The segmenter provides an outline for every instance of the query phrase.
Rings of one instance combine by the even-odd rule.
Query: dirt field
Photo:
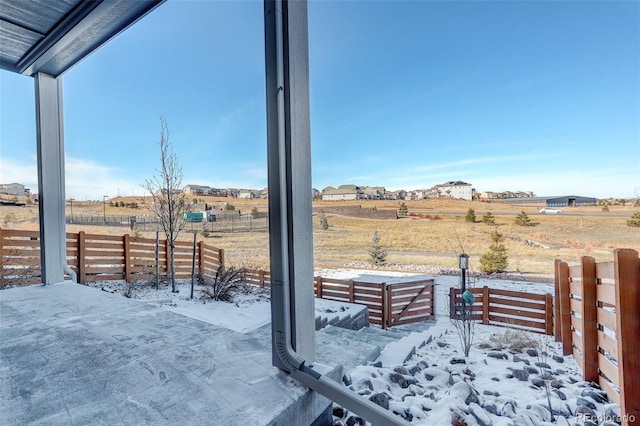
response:
[[[614,248],[632,248],[640,251],[640,229],[628,227],[626,222],[637,209],[630,206],[609,206],[609,212],[602,212],[602,207],[565,208],[563,215],[540,215],[537,208],[490,203],[449,200],[421,200],[406,202],[410,214],[422,214],[423,218],[411,216],[393,220],[379,220],[344,216],[326,213],[330,229],[321,230],[318,214],[314,214],[314,257],[316,267],[367,266],[373,231],[378,231],[382,245],[388,252],[387,262],[400,270],[414,267],[441,268],[457,268],[457,260],[455,254],[463,250],[472,256],[470,260],[473,269],[479,266],[479,258],[487,249],[490,243],[489,235],[493,228],[479,221],[488,210],[493,213],[500,231],[507,237],[506,245],[509,258],[509,270],[534,275],[552,276],[553,262],[556,258],[575,263],[583,255],[593,256],[597,261],[611,260]],[[261,267],[268,267],[268,232],[214,233],[207,237],[197,236],[210,244],[225,249],[227,260],[233,264]],[[0,216],[3,228],[38,230],[38,205],[27,205],[22,207],[0,206]],[[146,214],[145,210],[110,206],[97,202],[80,202],[74,201],[72,214],[100,216],[104,214],[125,216]],[[259,212],[267,212],[266,200],[247,200],[231,198],[197,197],[215,208],[221,208],[227,201],[246,214],[256,207]],[[320,208],[341,205],[359,205],[365,208],[396,210],[400,201],[323,202],[313,203],[316,213]],[[131,232],[128,227],[113,227],[68,225],[68,231],[120,235]],[[516,215],[524,210],[536,226],[524,227],[514,224]],[[468,208],[474,208],[477,218],[477,223],[466,223],[465,216]],[[112,201],[137,202],[141,205],[139,198],[121,197]],[[155,234],[151,230],[140,234],[150,237]],[[181,236],[186,240],[192,238],[189,231]],[[70,204],[65,212],[70,216]]]

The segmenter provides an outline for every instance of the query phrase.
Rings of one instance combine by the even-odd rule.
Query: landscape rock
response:
[[[513,369],[512,375],[515,379],[516,378],[521,381],[527,381],[529,376],[529,372],[525,370],[523,370],[515,369],[514,371]]]
[[[528,365],[522,368],[530,374],[539,374],[539,370],[534,367],[528,366]]]
[[[346,373],[345,375],[344,373],[342,380],[345,386],[351,386],[352,382],[352,380],[350,374]]]
[[[542,362],[535,362],[534,365],[536,365],[538,367],[546,369],[551,369],[551,367],[548,363]]]
[[[450,364],[454,365],[457,364],[466,364],[466,360],[463,358],[453,358],[450,360]]]
[[[567,398],[565,394],[561,391],[557,389],[552,389],[552,393],[556,395],[560,400],[565,401]]]
[[[347,419],[346,423],[346,426],[354,426],[358,425],[363,426],[365,425],[365,421],[361,418],[357,416],[351,416]]]
[[[475,417],[477,421],[480,426],[491,426],[493,423],[488,415],[482,407],[473,401],[469,406],[470,413]]]
[[[488,353],[487,352],[487,357],[498,359],[502,359],[504,360],[508,359],[508,355],[502,352],[493,351]]]
[[[558,363],[564,363],[564,357],[563,357],[559,355],[554,354],[553,356],[552,354],[552,359]]]
[[[528,350],[527,348],[525,352],[528,353],[526,354],[532,357],[537,357],[538,355],[538,351],[535,349],[533,349],[529,348]]]
[[[588,399],[580,397],[578,397],[577,400],[578,409],[580,409],[581,406],[585,406],[593,410],[597,410],[595,403]]]
[[[396,384],[402,388],[408,388],[410,385],[418,383],[417,382],[413,377],[394,372],[389,374],[389,379],[391,382]]]
[[[513,361],[516,362],[522,362],[526,364],[526,365],[530,365],[530,361],[526,359],[522,358],[517,355],[514,355],[513,357]]]
[[[382,393],[376,393],[368,399],[381,407],[385,409],[389,409],[389,398],[386,394]]]
[[[581,393],[582,396],[591,398],[594,401],[598,403],[607,403],[608,399],[606,393],[602,391],[598,390],[590,389],[584,389]]]

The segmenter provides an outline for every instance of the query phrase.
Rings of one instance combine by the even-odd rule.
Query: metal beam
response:
[[[34,77],[35,84],[38,179],[42,281],[45,285],[64,281],[64,267],[66,263],[65,193],[64,153],[62,90],[62,80],[42,73],[37,73]]]
[[[269,209],[271,278],[272,282],[272,334],[274,341],[273,363],[276,367],[287,370],[287,366],[283,365],[275,349],[277,336],[290,335],[292,348],[310,364],[315,358],[315,333],[313,275],[312,203],[309,107],[307,2],[299,1],[265,1],[265,45],[266,67],[267,122]]]
[[[25,75],[33,75],[38,72],[44,72],[57,77],[85,58],[114,37],[161,4],[167,0],[82,0],[78,5],[21,59],[16,66],[17,71]]]

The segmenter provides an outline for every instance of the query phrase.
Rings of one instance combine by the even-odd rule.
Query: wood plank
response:
[[[619,385],[619,376],[618,367],[610,362],[604,355],[599,353],[597,358],[598,360],[598,367],[601,372],[613,383],[617,386]]]
[[[498,289],[490,288],[489,291],[490,295],[504,296],[522,299],[539,300],[543,302],[545,301],[545,294],[528,293],[517,291]]]
[[[569,284],[569,293],[576,297],[573,298],[581,298],[582,294],[582,289],[581,280],[579,279],[572,278],[572,280]]]
[[[609,400],[614,403],[620,405],[620,394],[604,377],[600,377],[598,382],[602,390],[606,392]]]
[[[502,298],[489,295],[489,301],[490,305],[498,305],[515,306],[529,309],[539,311],[545,311],[545,303],[535,302],[531,302],[523,300],[519,300]]]
[[[575,299],[570,299],[570,303],[569,301],[570,307],[570,311],[573,312],[581,314],[582,312],[582,304],[581,300]]]
[[[86,270],[86,274],[88,275],[103,274],[119,274],[124,273],[124,268],[121,266],[117,267],[87,267]],[[117,278],[120,279],[122,278]]]
[[[601,308],[598,308],[597,313],[597,322],[603,326],[615,332],[616,330],[616,317],[615,313],[605,310]]]
[[[582,337],[574,332],[572,334],[572,338],[573,346],[579,349],[581,353],[583,352]]]
[[[600,262],[596,264],[596,275],[600,280],[605,281],[609,281],[613,282],[614,278],[614,264],[613,260],[608,262]]]
[[[490,313],[489,318],[489,322],[496,322],[506,324],[511,324],[523,326],[533,328],[540,329],[544,329],[544,323],[535,322],[531,321],[523,320],[516,318],[511,318],[494,315]]]
[[[12,237],[16,237],[39,238],[39,231],[20,230],[10,229],[4,229],[3,227],[1,235],[4,240]]]
[[[597,285],[596,290],[596,296],[598,301],[610,305],[615,305],[615,286],[611,285]]]
[[[19,248],[28,247],[40,247],[40,241],[23,239],[24,240],[8,240],[4,239],[2,242],[3,249]]]
[[[497,313],[502,314],[519,317],[523,317],[533,319],[545,320],[546,316],[545,312],[536,312],[523,310],[519,310],[499,307],[490,306],[490,313]]]
[[[600,330],[598,330],[598,344],[602,350],[609,353],[614,359],[618,359],[617,347],[617,343],[616,339]]]
[[[85,240],[86,238],[88,244],[93,244],[94,242],[107,241],[116,241],[122,243],[122,236],[100,235],[102,234],[85,234]]]
[[[630,249],[615,249],[614,254],[614,275],[616,283],[616,309],[617,313],[616,332],[616,338],[618,343],[619,363],[620,406],[621,412],[638,420],[640,419],[640,372],[640,357],[638,353],[640,346],[640,261],[638,257],[638,251]]]

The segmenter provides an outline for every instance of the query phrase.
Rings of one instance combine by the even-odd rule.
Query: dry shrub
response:
[[[221,266],[214,277],[204,277],[202,280],[201,298],[205,300],[225,301],[232,302],[235,295],[242,292],[246,294],[246,288],[247,286],[245,277],[246,271],[245,267],[238,268]]]
[[[508,328],[503,331],[498,333],[492,333],[488,340],[481,342],[478,346],[483,349],[487,349],[499,351],[507,350],[512,353],[521,353],[526,348],[532,348],[532,341],[524,334],[522,330],[519,330]]]

